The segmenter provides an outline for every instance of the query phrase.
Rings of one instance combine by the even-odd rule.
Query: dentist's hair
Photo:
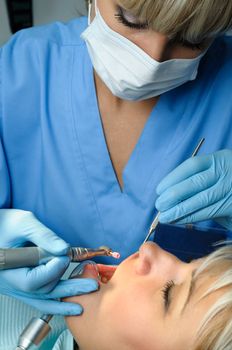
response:
[[[232,244],[219,249],[207,257],[197,270],[197,271],[194,277],[197,280],[203,280],[208,276],[212,277],[214,281],[205,293],[198,299],[201,300],[210,294],[219,292],[221,296],[217,300],[207,313],[201,323],[197,332],[196,341],[192,349],[191,350],[232,350]]]
[[[208,39],[213,38],[232,29],[232,0],[120,0],[119,3],[126,9],[130,11],[143,22],[147,21],[150,28],[157,32],[167,35],[172,39],[180,41],[186,41],[195,44],[201,43]]]

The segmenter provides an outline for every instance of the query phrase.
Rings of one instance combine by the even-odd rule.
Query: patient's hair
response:
[[[194,275],[194,279],[198,280],[207,276],[216,277],[215,282],[212,283],[209,288],[200,299],[202,299],[206,296],[217,291],[224,291],[222,295],[207,313],[199,326],[196,339],[197,341],[192,350],[232,350],[232,244],[224,247],[217,250],[208,256],[200,266]]]

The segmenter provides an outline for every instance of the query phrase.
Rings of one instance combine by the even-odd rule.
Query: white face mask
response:
[[[95,0],[96,15],[93,21],[86,30],[82,33],[81,37],[85,40],[92,63],[97,73],[114,95],[126,100],[142,100],[161,95],[161,94],[177,87],[187,82],[196,78],[200,60],[205,52],[193,59],[173,59],[160,63],[152,58],[136,45],[121,35],[111,29],[105,22],[100,14]],[[89,10],[89,20],[90,18],[90,8]]]

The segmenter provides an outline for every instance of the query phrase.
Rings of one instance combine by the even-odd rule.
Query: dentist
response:
[[[59,22],[18,32],[0,51],[0,239],[0,248],[18,247],[31,242],[53,253],[57,257],[45,265],[30,269],[0,271],[0,293],[13,296],[46,313],[79,314],[83,309],[77,304],[59,302],[59,298],[91,292],[98,288],[94,280],[59,281],[70,261],[64,255],[69,245],[96,247],[104,244],[121,253],[122,259],[138,249],[157,210],[161,210],[160,221],[184,223],[204,221],[203,225],[214,226],[216,222],[231,231],[232,227],[232,135],[231,128],[232,106],[231,92],[232,80],[232,39],[224,34],[232,28],[232,0],[219,1],[203,0],[99,0],[89,4],[89,24],[85,17],[64,24]],[[206,138],[201,155],[186,161],[202,136]]]

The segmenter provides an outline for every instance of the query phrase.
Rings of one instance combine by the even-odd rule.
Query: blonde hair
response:
[[[232,244],[219,249],[207,257],[197,270],[194,279],[204,278],[204,276],[217,276],[216,280],[201,297],[201,299],[217,291],[224,291],[223,295],[220,297],[207,313],[199,326],[196,337],[197,341],[191,350],[232,350]]]
[[[120,0],[119,2],[121,6],[127,10],[131,11],[133,15],[139,18],[142,22],[146,21],[151,29],[157,32],[167,35],[172,39],[177,39],[181,41],[187,41],[193,43],[200,43],[206,40],[217,36],[228,31],[232,28],[232,0]]]

